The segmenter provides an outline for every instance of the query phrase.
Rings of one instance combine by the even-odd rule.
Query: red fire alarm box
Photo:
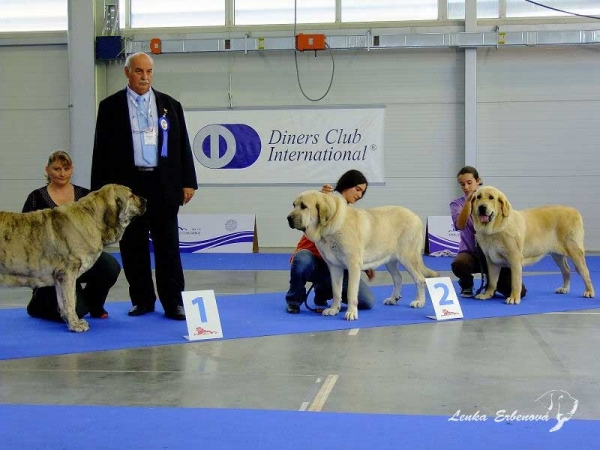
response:
[[[150,50],[152,54],[161,54],[162,52],[162,43],[160,39],[158,38],[154,38],[150,40]]]
[[[325,50],[325,34],[305,34],[299,33],[296,37],[296,50],[300,51],[313,50]]]

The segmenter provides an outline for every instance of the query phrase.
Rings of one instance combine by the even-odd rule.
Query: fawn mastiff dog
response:
[[[339,195],[310,190],[300,194],[293,202],[294,208],[287,218],[290,227],[304,232],[307,238],[314,242],[329,268],[332,280],[333,302],[331,306],[323,311],[322,315],[335,315],[340,311],[344,270],[348,269],[347,309],[345,320],[358,320],[357,297],[361,271],[379,266],[383,263],[393,279],[393,291],[391,296],[385,300],[384,304],[395,305],[401,296],[402,278],[397,264],[402,264],[412,277],[417,287],[417,294],[410,307],[423,307],[425,303],[425,277],[436,277],[437,273],[424,266],[422,255],[424,244],[424,234],[421,220],[415,213],[403,207],[397,206],[386,206],[369,209],[361,209],[348,205],[345,199]]]
[[[541,206],[518,211],[513,208],[504,193],[491,185],[479,189],[472,195],[472,215],[476,232],[476,238],[485,256],[488,267],[488,286],[484,292],[475,297],[479,299],[487,299],[493,296],[501,267],[511,267],[511,294],[506,300],[506,304],[519,304],[522,284],[522,267],[536,262],[549,253],[561,270],[563,281],[562,286],[556,289],[556,293],[568,293],[570,289],[570,272],[567,257],[572,260],[577,271],[585,283],[584,297],[594,297],[595,293],[585,259],[583,221],[579,212],[571,207],[559,205]]]
[[[90,327],[85,320],[79,319],[76,313],[76,279],[93,265],[106,245],[119,241],[131,220],[145,212],[146,201],[132,193],[129,188],[115,184],[109,184],[77,201],[65,204],[52,209],[46,209],[25,213],[0,212],[0,284],[7,286],[28,286],[32,288],[55,285],[60,313],[71,331],[80,332],[87,331]]]

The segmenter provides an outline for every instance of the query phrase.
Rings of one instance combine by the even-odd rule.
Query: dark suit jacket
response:
[[[109,183],[115,183],[129,186],[135,174],[132,131],[127,102],[127,90],[123,89],[101,101],[98,109],[91,172],[91,189],[96,190]],[[182,107],[180,103],[170,96],[152,89],[156,99],[158,116],[162,117],[165,109],[170,126],[168,132],[168,157],[160,157],[164,134],[162,128],[158,126],[158,162],[161,191],[164,195],[164,200],[170,203],[183,204],[183,187],[198,189],[193,156],[190,145]]]

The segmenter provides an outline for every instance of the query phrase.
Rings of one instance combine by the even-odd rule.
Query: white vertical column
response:
[[[69,151],[76,167],[74,172],[73,183],[89,187],[91,171],[91,162],[95,125],[96,108],[95,89],[95,44],[94,1],[68,0],[68,43],[69,65],[69,84],[70,98],[69,102],[70,146]]]
[[[467,48],[465,51],[465,108],[464,112],[465,120],[464,126],[465,130],[465,164],[477,167],[477,81],[476,77],[477,69],[477,48]],[[477,5],[476,0],[465,0],[465,32],[477,32]]]

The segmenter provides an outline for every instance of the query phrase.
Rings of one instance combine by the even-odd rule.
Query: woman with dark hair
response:
[[[72,184],[73,164],[70,155],[61,149],[51,153],[45,168],[47,185],[39,188],[30,193],[23,207],[22,212],[28,212],[48,208],[53,208],[69,202],[76,201],[90,193],[88,189]],[[89,313],[92,318],[106,319],[109,315],[104,306],[109,290],[117,281],[121,268],[117,260],[110,254],[102,252],[94,265],[77,279],[76,288],[76,313],[81,318]],[[32,298],[27,307],[28,314],[33,317],[58,321],[62,321],[59,311],[55,286],[34,288]]]
[[[299,242],[291,259],[290,286],[286,295],[287,313],[296,314],[300,312],[300,307],[307,299],[306,283],[312,281],[315,295],[314,302],[316,306],[323,307],[327,306],[327,301],[333,297],[330,274],[327,264],[323,259],[314,243],[303,235]],[[368,182],[365,176],[358,170],[350,170],[341,175],[334,189],[329,185],[323,185],[322,192],[334,195],[341,195],[349,204],[353,204],[365,196],[368,186]],[[361,279],[358,291],[358,309],[371,309],[376,302],[372,292],[365,281]],[[345,304],[347,301],[347,270],[344,277],[342,299]],[[374,276],[374,271],[370,269],[365,272],[370,281]]]
[[[458,278],[458,282],[461,289],[460,296],[467,298],[473,297],[477,294],[473,290],[474,279],[473,274],[478,273],[487,274],[487,263],[481,249],[477,246],[473,221],[471,214],[471,199],[482,182],[477,169],[471,166],[465,166],[457,173],[457,180],[464,194],[450,203],[450,212],[455,229],[460,230],[460,240],[458,253],[451,264],[453,274]],[[511,294],[511,275],[510,268],[503,267],[500,272],[496,291],[507,297]],[[523,284],[521,298],[525,297],[527,290]]]

